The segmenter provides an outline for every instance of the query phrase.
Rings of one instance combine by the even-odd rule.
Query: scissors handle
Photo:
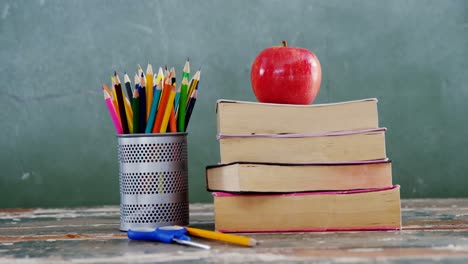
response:
[[[172,243],[174,242],[180,244],[206,249],[210,249],[210,246],[190,241],[190,237],[187,236],[187,231],[185,227],[173,226],[168,226],[164,227],[160,227],[154,230],[128,230],[127,233],[128,238],[135,240],[142,240],[157,241],[165,243]]]

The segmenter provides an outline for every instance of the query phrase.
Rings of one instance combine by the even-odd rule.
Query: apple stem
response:
[[[286,47],[287,46],[287,42],[284,40],[282,41],[283,47]]]

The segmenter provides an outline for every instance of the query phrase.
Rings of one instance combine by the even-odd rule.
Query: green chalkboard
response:
[[[34,1],[2,0],[0,6],[0,120],[2,131],[0,138],[0,207],[18,207],[87,206],[119,203],[117,140],[103,100],[100,86],[104,82],[109,84],[109,76],[114,71],[134,73],[137,64],[172,65],[180,72],[188,55],[193,69],[202,68],[199,98],[188,129],[190,202],[209,202],[212,196],[205,190],[204,167],[219,162],[219,147],[216,138],[215,101],[220,98],[243,100],[255,100],[250,84],[250,69],[252,61],[261,50],[285,40],[292,46],[304,47],[314,52],[321,61],[323,72],[321,91],[315,103],[335,102],[373,97],[379,98],[380,125],[387,128],[387,154],[393,161],[394,182],[402,186],[402,197],[467,197],[466,161],[468,142],[468,5],[466,1],[371,1],[306,0],[302,1],[251,0],[229,1],[225,0],[109,1],[84,0],[80,1],[42,0]]]

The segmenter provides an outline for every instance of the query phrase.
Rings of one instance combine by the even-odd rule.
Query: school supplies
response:
[[[150,114],[149,118],[148,119],[148,125],[147,125],[145,133],[151,133],[154,123],[157,111],[158,111],[158,108],[161,95],[162,89],[161,85],[157,85],[157,81],[156,84],[156,88],[154,92]]]
[[[146,93],[146,118],[148,119],[150,115],[151,107],[153,99],[153,77],[154,79],[152,65],[150,64],[148,64],[146,74],[146,88],[147,86]]]
[[[140,133],[144,133],[146,129],[147,122],[146,113],[146,101],[147,103],[146,94],[146,80],[142,72],[141,75],[139,87],[139,94],[140,98],[139,103],[139,120],[140,118],[139,127],[139,131]]]
[[[111,97],[105,89],[103,90],[105,102],[112,120],[117,134],[122,134],[123,132],[123,130],[119,119],[117,115],[116,110],[112,102]]]
[[[185,131],[185,119],[186,109],[186,105],[187,104],[183,103],[179,105],[177,117],[178,121],[177,126],[178,124],[178,131]],[[183,78],[181,86],[181,91],[180,100],[181,102],[185,102],[187,101],[188,87],[188,78]]]
[[[190,82],[188,94],[188,96],[187,101],[188,99],[189,100],[198,85],[200,79],[201,73],[201,69],[199,69],[195,74]],[[188,105],[188,101],[187,102]]]
[[[160,133],[165,133],[167,129],[170,116],[173,111],[173,106],[176,90],[175,86],[172,85],[170,88],[168,101],[167,102],[165,109],[160,109],[164,111],[164,114],[160,129]]]
[[[122,123],[123,133],[128,135],[129,131],[128,125],[124,102],[124,97],[121,86],[119,76],[118,78],[117,72],[114,71],[114,78],[112,79],[113,85],[115,89],[118,105],[120,117]]]
[[[140,132],[139,125],[140,121],[139,116],[139,94],[138,89],[135,89],[133,93],[132,102],[132,107],[134,115],[133,119],[133,123],[134,133],[138,133]]]
[[[195,90],[191,96],[189,100],[189,102],[187,106],[186,114],[185,119],[185,129],[188,125],[191,117],[192,112],[196,102],[197,98],[197,90]]]
[[[188,57],[182,71],[182,79],[181,84],[177,87],[175,67],[171,67],[169,71],[167,64],[164,68],[159,67],[157,74],[153,74],[153,68],[152,64],[148,64],[145,75],[140,65],[137,65],[137,70],[134,77],[134,88],[132,91],[132,84],[129,75],[125,71],[124,76],[125,92],[123,91],[121,83],[116,71],[111,78],[112,84],[109,89],[104,83],[103,88],[109,95],[111,103],[114,109],[123,134],[142,133],[148,133],[185,132],[196,102],[198,93],[198,86],[200,78],[200,69],[188,83],[190,76],[190,63]]]
[[[162,226],[164,227],[159,227],[154,230],[128,230],[127,235],[129,239],[136,240],[157,241],[167,243],[178,242],[173,240],[174,238],[186,241],[191,241],[187,234],[193,236],[238,245],[251,247],[256,245],[257,241],[254,239],[249,237],[230,234],[225,234],[220,232],[212,231],[190,227],[174,226]],[[211,248],[207,245],[196,243],[196,245],[186,244],[207,249]]]
[[[126,89],[127,95],[128,98],[132,98],[133,95],[131,87],[131,82],[129,77],[127,73],[125,71],[124,76],[124,81]]]
[[[168,104],[170,97],[172,86],[170,83],[170,78],[166,78],[165,81],[157,113],[154,125],[152,131],[154,133],[161,133],[162,130],[166,131],[167,125],[167,121],[166,123],[166,127],[163,128],[163,122]]]
[[[236,235],[229,234],[225,234],[220,232],[206,230],[195,228],[189,227],[185,227],[188,233],[189,234],[193,236],[209,239],[219,241],[225,242],[238,245],[247,246],[251,247],[256,245],[258,243],[255,239],[248,237]]]
[[[200,248],[205,249],[210,249],[211,247],[207,245],[191,241],[190,237],[187,236],[187,229],[183,227],[177,226],[165,226],[163,227],[159,227],[155,230],[148,231],[136,230],[128,230],[127,235],[129,239],[135,240],[156,241],[166,243],[177,243],[182,245],[186,245]]]
[[[220,231],[234,232],[330,231],[351,230],[384,230],[401,228],[400,196],[399,187],[392,184],[391,163],[386,156],[385,129],[378,126],[377,99],[362,100],[318,105],[297,105],[269,104],[223,100],[217,102],[217,124],[221,163],[206,167],[207,189],[214,195],[215,228]]]

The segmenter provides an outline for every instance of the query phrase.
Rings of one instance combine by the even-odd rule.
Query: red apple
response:
[[[319,61],[315,54],[308,50],[303,48],[287,46],[286,41],[283,41],[283,46],[272,47],[264,49],[254,60],[251,71],[251,82],[254,94],[259,102],[269,103],[292,104],[310,104],[315,99],[320,88],[321,78],[321,66]]]

